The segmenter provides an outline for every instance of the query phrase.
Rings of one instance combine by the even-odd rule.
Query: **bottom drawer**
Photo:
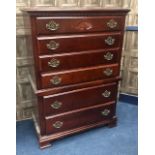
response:
[[[44,118],[46,119],[46,134],[51,134],[55,133],[69,130],[73,129],[87,125],[93,124],[112,118],[115,114],[115,108],[116,104],[113,102],[110,103],[98,106],[95,106],[90,108],[86,108],[82,110],[77,111],[72,113],[71,112],[67,114],[67,113],[63,115],[61,114],[53,116],[48,117]]]

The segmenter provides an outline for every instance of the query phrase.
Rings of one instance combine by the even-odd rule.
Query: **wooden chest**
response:
[[[25,26],[30,25],[31,28],[30,35],[28,35],[27,46],[32,47],[34,59],[34,68],[31,68],[29,78],[31,83],[37,97],[37,104],[34,104],[35,108],[34,120],[39,139],[40,147],[44,148],[50,145],[50,142],[62,137],[102,125],[107,125],[111,127],[116,125],[116,112],[117,92],[118,82],[120,78],[119,74],[120,70],[120,63],[124,31],[125,17],[129,9],[64,9],[64,10],[45,8],[32,8],[30,9],[24,9],[23,11],[25,15]]]

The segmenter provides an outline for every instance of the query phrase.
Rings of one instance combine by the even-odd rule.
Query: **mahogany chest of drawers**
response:
[[[31,68],[29,78],[37,97],[37,104],[34,104],[35,108],[34,120],[41,148],[44,148],[50,145],[50,142],[65,136],[99,126],[106,125],[111,127],[116,125],[116,107],[118,82],[120,78],[119,74],[120,70],[120,63],[124,31],[125,17],[129,10],[127,9],[71,9],[66,9],[62,10],[56,9],[33,8],[29,9],[24,9],[23,11],[25,15],[25,25],[29,24],[31,28],[31,33],[28,35],[27,46],[32,47],[34,59],[34,69]]]

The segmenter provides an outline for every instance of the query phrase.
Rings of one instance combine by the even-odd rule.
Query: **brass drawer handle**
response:
[[[52,59],[48,62],[48,65],[53,68],[57,68],[60,64],[60,61],[54,58]]]
[[[63,126],[63,122],[59,121],[56,121],[53,125],[53,127],[58,129],[62,127]]]
[[[54,31],[58,30],[59,26],[59,24],[52,20],[50,22],[46,24],[46,29],[51,30],[49,31]]]
[[[113,74],[113,70],[111,68],[107,68],[104,70],[104,74],[107,76],[111,76]]]
[[[104,55],[104,58],[109,61],[110,60],[112,60],[114,55],[112,53],[108,52]]]
[[[108,23],[107,21],[107,26],[112,29],[117,27],[118,23],[113,19],[111,19],[111,21],[110,19]]]
[[[55,101],[55,102],[51,104],[51,107],[54,109],[59,109],[61,107],[62,103],[58,101]]]
[[[104,116],[108,116],[110,114],[110,110],[108,109],[106,109],[100,113]]]
[[[61,78],[57,76],[53,76],[53,77],[50,81],[52,84],[57,85],[61,83]]]
[[[106,98],[110,97],[111,93],[111,91],[106,90],[104,91],[106,92],[102,93],[102,96],[106,97]]]
[[[115,42],[115,38],[113,38],[110,36],[109,36],[105,39],[105,43],[110,46],[112,46]]]
[[[59,43],[56,42],[52,40],[50,42],[46,44],[47,48],[50,50],[55,50],[59,47]]]

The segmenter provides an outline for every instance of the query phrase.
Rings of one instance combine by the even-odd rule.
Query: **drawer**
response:
[[[122,30],[124,26],[124,17],[118,16],[103,16],[99,17],[37,17],[36,20],[37,34],[41,35],[46,34],[50,34],[67,33],[79,33],[90,32],[94,32],[111,31]]]
[[[47,117],[46,118],[46,134],[51,134],[64,131],[67,130],[75,129],[79,127],[80,127],[97,123],[102,122],[106,120],[111,119],[115,114],[115,103],[112,104],[100,105],[101,106],[88,108],[87,109],[75,112],[71,112],[68,114],[63,114]]]
[[[99,85],[101,86],[90,87],[72,91],[67,92],[54,95],[46,96],[43,97],[44,111],[45,116],[58,114],[73,110],[82,108],[96,105],[103,104],[110,101],[115,101],[117,96],[117,84],[115,83],[109,83],[111,84]]]
[[[120,50],[101,50],[98,52],[90,52],[92,51],[74,53],[64,54],[60,54],[50,55],[40,56],[39,58],[40,66],[39,64],[40,71],[45,72],[51,71],[55,71],[71,69],[83,67],[86,67],[100,65],[105,64],[118,63],[119,61]]]
[[[41,82],[42,88],[47,88],[59,86],[65,85],[78,83],[92,81],[101,79],[105,79],[117,76],[119,73],[119,65],[117,64],[115,64],[113,65],[99,66],[95,67],[83,68],[81,69],[71,70],[60,72],[55,72],[43,74],[41,74]]]
[[[121,32],[116,32],[118,33],[103,33],[99,34],[75,35],[69,35],[57,36],[53,36],[47,37],[49,36],[43,37],[37,37],[38,49],[39,54],[41,55],[46,54],[61,53],[65,53],[74,52],[91,50],[104,49],[116,48],[120,47],[122,38]]]

